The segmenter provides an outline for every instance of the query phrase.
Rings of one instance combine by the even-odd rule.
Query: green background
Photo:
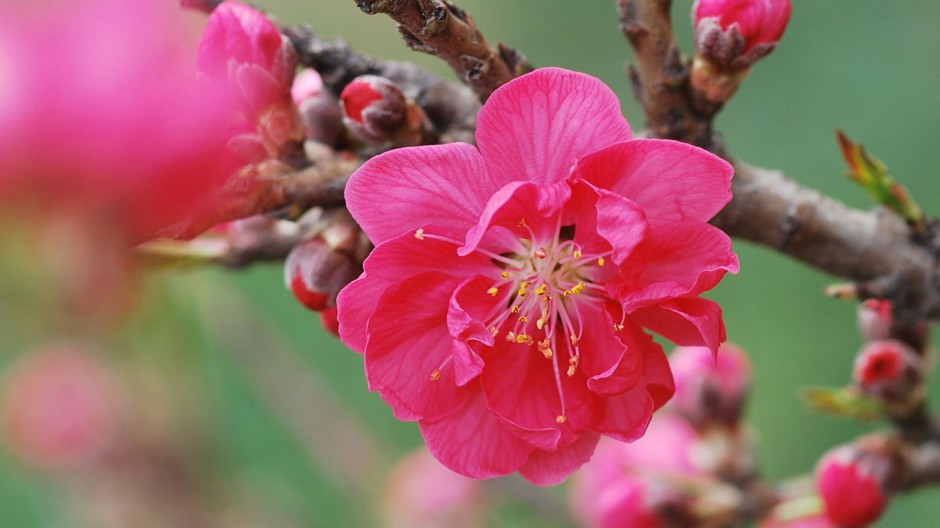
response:
[[[211,459],[221,473],[246,482],[290,513],[301,526],[368,526],[387,464],[420,442],[415,425],[396,422],[380,398],[366,390],[361,359],[321,329],[317,316],[301,308],[283,286],[280,267],[269,265],[238,272],[205,270],[160,277],[150,285],[160,302],[152,318],[168,328],[184,327],[185,344],[169,358],[198,377],[211,410],[207,426],[215,443]],[[940,4],[931,0],[888,2],[872,0],[796,1],[790,26],[777,51],[758,65],[716,123],[733,153],[753,164],[784,170],[791,178],[862,209],[871,207],[866,195],[842,176],[844,165],[835,143],[834,128],[840,127],[885,162],[930,215],[940,212],[936,167],[940,167],[938,87],[940,83]],[[754,391],[748,417],[759,436],[760,461],[767,477],[777,480],[810,470],[822,452],[882,424],[861,424],[808,411],[798,396],[799,387],[847,383],[853,358],[862,341],[856,333],[854,303],[823,298],[821,290],[837,280],[763,248],[736,241],[742,272],[727,278],[710,296],[723,304],[730,339],[750,353],[755,367]],[[632,55],[619,29],[613,0],[465,0],[457,3],[470,12],[490,42],[503,41],[523,51],[536,66],[561,66],[601,77],[621,96],[625,114],[637,130],[643,126],[642,113],[632,99],[623,68]],[[310,23],[322,34],[346,38],[359,51],[386,58],[416,61],[443,76],[454,77],[437,59],[406,50],[391,19],[360,13],[353,0],[314,1],[268,0],[261,3],[284,21]],[[0,458],[0,527],[69,526],[56,509],[56,491],[44,480]],[[932,489],[897,497],[878,526],[928,527],[940,513],[940,500]],[[524,508],[500,502],[491,520],[496,526],[525,526],[534,523]],[[686,52],[690,52],[689,0],[674,5],[675,22]],[[364,438],[375,457],[368,476],[349,474],[363,452],[355,450],[354,438]],[[257,378],[290,374],[279,386]],[[288,420],[273,400],[289,402]],[[563,501],[559,490],[543,490],[544,496]]]

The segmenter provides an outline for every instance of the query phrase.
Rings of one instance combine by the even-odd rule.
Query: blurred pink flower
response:
[[[479,518],[481,501],[480,492],[480,482],[459,475],[441,465],[426,449],[422,448],[414,452],[397,464],[389,476],[386,486],[384,505],[384,515],[387,527],[460,528],[472,528],[480,526]]]
[[[662,349],[641,327],[648,327],[679,343],[716,349],[726,336],[718,304],[698,297],[739,266],[727,235],[705,222],[730,200],[731,166],[716,156],[686,144],[662,140],[633,140],[614,93],[595,77],[558,69],[542,69],[506,84],[492,95],[478,116],[477,147],[461,143],[393,150],[371,159],[351,177],[346,190],[347,206],[376,247],[365,263],[365,274],[341,292],[338,301],[341,336],[350,347],[363,353],[370,388],[381,393],[400,419],[417,421],[432,453],[449,468],[467,476],[486,478],[518,471],[533,483],[558,484],[591,456],[600,433],[629,442],[642,436],[654,410],[662,406],[673,393],[672,377]]]
[[[24,357],[10,367],[4,376],[0,409],[5,440],[18,459],[27,464],[44,469],[60,469],[79,463],[101,452],[112,439],[116,429],[119,413],[115,398],[116,385],[111,372],[97,358],[78,348],[63,346],[42,351]]]
[[[583,526],[594,528],[655,528],[663,524],[658,508],[682,508],[683,503],[690,500],[691,496],[683,493],[677,484],[691,478],[699,477],[703,474],[692,459],[697,438],[695,430],[684,420],[671,414],[659,413],[652,421],[645,436],[630,445],[605,439],[600,442],[593,458],[574,477],[571,492],[572,511]]]
[[[228,124],[222,109],[226,99],[201,89],[196,82],[193,16],[168,2],[157,0],[124,1],[120,0],[53,0],[39,3],[6,3],[0,6],[0,148],[0,196],[7,214],[13,209],[18,214],[87,216],[136,243],[206,205],[210,191],[223,183],[231,167],[224,153],[224,139],[220,133]]]
[[[225,1],[211,13],[200,43],[198,57],[199,69],[214,82],[216,91],[231,90],[239,101],[242,113],[241,120],[235,124],[235,150],[243,157],[253,162],[279,156],[286,144],[302,141],[304,135],[302,124],[291,94],[297,62],[297,56],[292,44],[285,38],[271,20],[258,10],[237,1]]]
[[[706,347],[680,347],[672,352],[669,359],[676,386],[675,396],[670,404],[673,409],[698,427],[713,425],[735,426],[739,422],[748,393],[750,382],[750,363],[744,351],[734,345],[727,343],[722,345],[716,355]]]
[[[848,445],[835,448],[824,456],[817,469],[817,488],[825,506],[825,514],[833,524],[850,528],[861,528],[874,522],[880,517],[887,505],[889,496],[885,488],[893,470],[890,458],[876,449],[869,449],[864,446]]]

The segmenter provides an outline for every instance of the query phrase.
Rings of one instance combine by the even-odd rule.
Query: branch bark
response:
[[[385,13],[399,24],[399,30],[410,48],[439,57],[447,62],[462,81],[472,88],[481,101],[485,101],[495,89],[515,77],[532,69],[523,55],[514,49],[499,43],[496,48],[489,45],[469,14],[447,0],[356,0],[356,5],[367,14]]]

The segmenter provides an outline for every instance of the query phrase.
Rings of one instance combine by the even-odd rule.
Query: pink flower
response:
[[[47,350],[24,357],[13,365],[6,374],[2,388],[1,412],[4,440],[21,461],[41,469],[60,469],[80,463],[101,452],[112,441],[119,418],[119,410],[116,404],[116,383],[111,372],[98,359],[84,351],[70,346]]]
[[[383,512],[387,527],[458,528],[469,528],[480,526],[481,483],[450,471],[433,458],[427,450],[422,448],[409,455],[397,464],[389,476],[386,488]]]
[[[660,508],[672,508],[674,512],[691,504],[691,496],[681,489],[694,479],[704,476],[693,459],[697,438],[695,430],[684,420],[674,415],[659,413],[652,421],[645,436],[630,445],[604,439],[600,442],[593,458],[574,476],[571,491],[572,511],[583,526],[594,528],[654,528],[664,525]]]
[[[675,397],[671,403],[672,408],[698,427],[713,425],[735,426],[740,420],[750,383],[750,362],[742,349],[730,344],[723,344],[716,357],[707,347],[679,347],[670,356],[670,365],[673,372],[676,386]]]
[[[60,211],[71,216],[90,216],[135,242],[153,235],[161,228],[179,221],[206,203],[210,191],[225,182],[230,166],[218,131],[227,125],[219,96],[198,88],[194,69],[195,40],[189,13],[161,0],[89,0],[77,2],[4,3],[0,8],[0,151],[0,199],[7,214],[15,202],[21,213],[49,216]]]
[[[782,36],[790,19],[792,8],[791,0],[696,0],[693,10],[693,20],[699,40],[707,29],[716,26],[722,31],[735,36],[734,40],[741,40],[743,44],[742,54],[746,54],[760,46],[775,46]]]
[[[202,36],[198,56],[199,69],[215,82],[217,91],[231,90],[240,101],[243,121],[236,126],[233,148],[246,159],[253,162],[279,156],[287,144],[302,141],[304,133],[302,124],[291,94],[297,61],[296,53],[292,45],[263,13],[240,2],[226,0],[212,12]]]
[[[450,469],[471,477],[486,478],[518,471],[529,480],[542,485],[558,483],[590,457],[601,433],[628,442],[642,436],[654,410],[662,406],[674,392],[672,378],[662,348],[641,328],[648,327],[679,343],[716,348],[726,338],[719,305],[698,295],[716,285],[726,272],[739,269],[728,236],[705,222],[729,201],[732,167],[722,160],[690,145],[662,140],[633,140],[614,93],[594,77],[558,69],[542,69],[508,83],[493,94],[478,116],[477,147],[461,143],[392,150],[370,160],[350,178],[346,191],[347,207],[376,247],[364,264],[364,274],[339,294],[340,335],[352,349],[363,352],[370,389],[380,392],[400,419],[417,421],[432,453]]]

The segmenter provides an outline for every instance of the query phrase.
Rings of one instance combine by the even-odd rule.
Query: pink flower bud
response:
[[[408,106],[406,98],[398,86],[386,78],[372,75],[365,75],[356,78],[345,87],[341,95],[341,100],[345,124],[354,134],[370,144],[380,145],[391,140],[408,125]]]
[[[817,487],[824,504],[826,515],[831,522],[836,525],[851,528],[867,526],[877,520],[883,512],[888,502],[886,485],[893,471],[893,462],[889,454],[878,445],[864,442],[859,444],[838,447],[824,456],[817,469]]]
[[[923,359],[913,350],[902,342],[891,340],[871,341],[861,350],[856,358],[853,370],[853,379],[865,394],[875,397],[889,403],[904,403],[912,397],[921,397],[913,393],[923,384]]]
[[[335,249],[320,236],[302,243],[293,248],[285,261],[285,282],[288,289],[293,292],[299,301],[310,310],[319,311],[335,306],[336,297],[340,290],[358,276],[362,269],[356,264],[347,252]]]
[[[634,443],[624,443],[604,438],[600,441],[594,456],[575,476],[571,490],[572,511],[583,526],[591,528],[626,528],[631,527],[652,528],[665,525],[665,512],[681,516],[691,505],[694,497],[675,483],[686,482],[703,476],[694,459],[697,449],[698,435],[686,421],[674,415],[660,413],[654,417],[645,435]]]
[[[199,69],[220,88],[234,92],[241,102],[241,110],[249,123],[256,128],[268,156],[279,157],[286,143],[302,141],[303,132],[299,117],[290,94],[297,62],[296,53],[291,43],[264,14],[240,2],[226,1],[213,11],[203,33],[199,48],[198,61]]]
[[[480,526],[481,482],[457,474],[444,467],[425,448],[416,451],[398,463],[390,474],[386,488],[383,513],[388,527],[395,528],[421,527],[430,528],[471,528]]]
[[[727,343],[721,346],[716,356],[706,347],[678,347],[670,356],[670,362],[676,385],[676,392],[671,404],[676,411],[700,429],[712,425],[734,426],[739,422],[746,400],[750,382],[750,363],[745,353],[739,348],[731,344]]]
[[[324,309],[320,311],[321,324],[325,329],[336,337],[340,337],[339,330],[338,312],[337,307],[333,306]]]
[[[42,351],[22,358],[9,369],[3,382],[0,409],[3,426],[1,430],[9,447],[22,462],[43,469],[63,469],[89,459],[102,451],[112,439],[117,425],[119,412],[116,403],[115,382],[110,371],[94,356],[76,347],[64,346]]]
[[[858,324],[861,335],[868,341],[890,339],[893,320],[893,313],[891,301],[880,299],[868,299],[859,304],[858,309]]]
[[[300,73],[295,76],[291,90],[291,94],[295,104],[299,105],[308,98],[318,96],[324,92],[324,86],[322,78],[318,72],[311,68],[305,68]]]
[[[733,66],[736,61],[742,66],[748,65],[772,51],[784,33],[790,17],[792,8],[791,0],[697,0],[693,7],[693,23],[695,27],[697,47],[700,54],[712,62],[724,66]]]

